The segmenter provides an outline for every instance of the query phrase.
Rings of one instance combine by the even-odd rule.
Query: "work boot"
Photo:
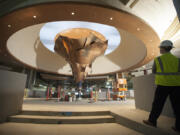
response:
[[[148,120],[143,120],[143,124],[144,122],[145,124],[153,127],[157,127],[157,125],[156,124],[151,122]]]
[[[180,129],[178,129],[174,126],[171,128],[176,132],[180,134]]]

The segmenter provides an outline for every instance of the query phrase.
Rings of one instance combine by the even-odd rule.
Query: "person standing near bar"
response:
[[[155,84],[157,85],[151,111],[149,116],[148,120],[143,120],[144,123],[151,126],[157,127],[157,120],[159,117],[163,109],[163,107],[168,96],[170,97],[171,104],[176,118],[175,126],[172,127],[172,129],[178,132],[180,132],[180,104],[179,106],[180,100],[180,59],[179,59],[170,53],[170,51],[173,47],[173,43],[169,40],[166,40],[162,41],[159,47],[160,48],[160,52],[162,55],[156,58],[155,58],[152,71],[155,75]]]

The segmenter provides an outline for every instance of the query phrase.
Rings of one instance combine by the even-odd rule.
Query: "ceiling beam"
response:
[[[163,38],[162,36],[162,40],[169,39],[173,37],[180,29],[180,25],[179,21],[178,16],[176,16],[173,21],[170,25],[166,30],[164,33]]]
[[[130,5],[129,7],[132,8],[140,1],[138,0],[134,0]]]

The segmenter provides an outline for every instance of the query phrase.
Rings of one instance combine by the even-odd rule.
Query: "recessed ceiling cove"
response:
[[[71,75],[71,70],[65,60],[60,57],[55,53],[46,48],[40,39],[40,32],[42,28],[45,24],[49,22],[70,21],[90,22],[93,23],[102,24],[114,27],[119,32],[120,36],[120,43],[115,50],[108,54],[97,58],[94,62],[92,66],[92,70],[91,74],[94,75],[106,74],[124,71],[127,70],[139,67],[151,61],[158,55],[159,51],[158,47],[160,40],[156,32],[144,21],[140,18],[136,16],[116,8],[94,4],[75,2],[54,2],[49,3],[33,5],[16,10],[7,14],[0,18],[0,28],[2,32],[0,37],[0,41],[1,45],[6,47],[8,52],[17,60],[26,65],[40,70],[61,74]],[[99,33],[106,37],[101,31],[103,31],[103,28]]]
[[[8,39],[7,44],[7,48],[10,54],[14,56],[16,59],[29,66],[40,70],[51,72],[59,74],[70,75],[72,75],[72,71],[68,63],[66,62],[64,58],[48,49],[41,43],[39,35],[39,32],[44,25],[45,24],[37,24],[39,25],[35,25],[24,28],[20,30],[15,33]],[[133,35],[123,30],[118,29],[120,30],[118,30],[121,36],[121,45],[120,45],[111,53],[110,54],[101,56],[96,59],[95,60],[92,65],[92,70],[89,75],[100,75],[107,74],[115,72],[122,70],[125,70],[133,66],[142,61],[145,57],[147,53],[147,51],[146,47],[143,42],[142,42]],[[23,39],[22,37],[23,34]]]

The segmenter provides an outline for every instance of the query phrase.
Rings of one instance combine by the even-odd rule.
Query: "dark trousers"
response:
[[[176,118],[175,127],[180,130],[180,86],[162,86],[158,85],[155,92],[154,100],[152,105],[152,109],[149,116],[149,121],[155,124],[157,123],[157,120],[161,113],[163,109],[163,107],[168,96],[170,97],[171,104]]]

